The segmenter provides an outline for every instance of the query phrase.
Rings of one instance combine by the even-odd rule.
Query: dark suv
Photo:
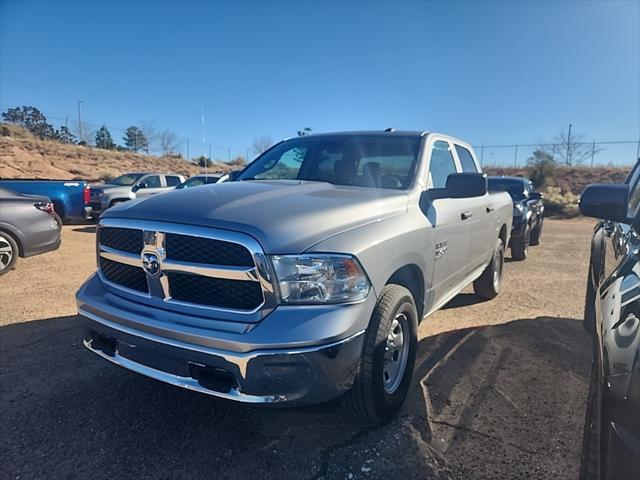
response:
[[[512,258],[516,260],[523,260],[527,257],[529,245],[539,245],[544,216],[544,207],[541,194],[535,191],[534,184],[529,180],[521,177],[496,176],[488,178],[488,186],[490,191],[507,191],[513,200],[513,220],[510,245]]]
[[[580,209],[583,214],[600,219],[595,228],[592,240],[585,309],[585,326],[592,336],[594,353],[585,435],[585,450],[581,479],[640,479],[640,175],[640,159],[623,185],[592,185],[585,190],[580,201]]]

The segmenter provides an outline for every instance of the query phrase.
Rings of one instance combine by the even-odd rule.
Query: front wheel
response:
[[[525,260],[528,255],[528,249],[530,242],[530,237],[531,231],[529,226],[527,226],[524,231],[522,237],[512,238],[511,243],[511,255],[512,259],[517,260]]]
[[[390,419],[401,407],[406,397],[410,385],[416,353],[418,317],[414,299],[409,291],[400,285],[391,284],[385,286],[379,298],[366,332],[358,373],[352,389],[347,396],[347,402],[352,412],[367,424],[381,424]]]
[[[491,260],[479,278],[475,280],[473,284],[476,295],[483,299],[488,300],[495,298],[499,294],[501,286],[504,261],[504,243],[501,238],[498,238],[494,252]]]

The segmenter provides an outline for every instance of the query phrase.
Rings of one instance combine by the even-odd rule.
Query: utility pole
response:
[[[567,147],[567,157],[566,159],[567,165],[571,165],[571,136],[572,124],[570,123],[568,128]]]
[[[518,144],[516,144],[515,147],[514,163],[514,167],[517,167],[518,151]]]
[[[591,168],[593,168],[594,161],[595,149],[595,138],[592,143],[591,161]]]
[[[79,138],[78,136],[78,141],[81,142],[83,141],[82,134],[81,112],[81,104],[84,103],[82,100],[78,100],[77,104],[78,106],[78,132]]]
[[[189,148],[189,139],[187,139],[186,143],[187,157],[187,161],[191,160],[190,159]]]
[[[481,148],[481,156],[480,163],[482,167],[484,163],[484,161],[483,163],[484,155],[484,145],[482,145]]]

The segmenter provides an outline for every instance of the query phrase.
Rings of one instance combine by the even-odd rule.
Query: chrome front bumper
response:
[[[86,325],[83,343],[90,350],[108,361],[140,374],[180,387],[223,398],[248,403],[270,404],[274,403],[303,404],[319,403],[336,397],[347,391],[353,384],[362,347],[363,331],[346,339],[322,346],[288,350],[259,351],[243,354],[200,348],[193,350],[187,345],[168,344],[159,339],[136,335],[121,330],[110,322],[85,316]]]
[[[297,405],[319,403],[338,397],[352,387],[359,365],[366,326],[375,302],[375,296],[360,304],[310,308],[277,308],[259,323],[250,326],[233,322],[207,321],[214,329],[206,329],[184,324],[188,320],[176,313],[134,304],[103,289],[97,277],[93,277],[77,292],[78,310],[85,327],[83,342],[86,347],[106,360],[143,375],[180,387],[223,398],[248,403]]]

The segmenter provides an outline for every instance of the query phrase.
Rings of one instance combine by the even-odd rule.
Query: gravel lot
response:
[[[265,478],[540,478],[577,478],[584,412],[590,366],[590,342],[581,325],[591,220],[557,221],[547,220],[541,246],[532,248],[526,262],[507,262],[502,294],[494,301],[482,303],[467,291],[421,324],[414,386],[400,415],[386,426],[375,429],[362,429],[338,403],[315,408],[290,410],[248,407],[168,386],[112,366],[82,348],[73,298],[75,291],[94,269],[94,234],[91,226],[65,226],[60,251],[19,261],[18,269],[0,278],[0,478],[6,478],[252,478],[259,474]]]

